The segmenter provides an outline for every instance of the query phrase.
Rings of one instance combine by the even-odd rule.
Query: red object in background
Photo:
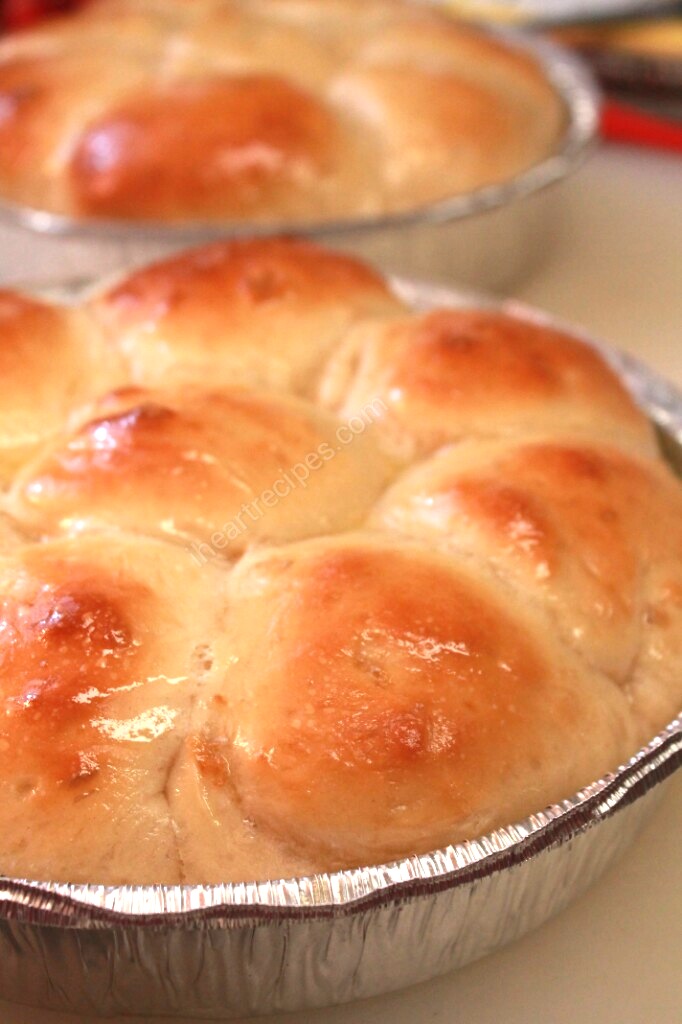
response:
[[[29,26],[47,15],[79,6],[78,0],[0,0],[0,15],[2,27],[8,29],[15,29]]]
[[[608,100],[604,104],[601,123],[602,135],[609,140],[653,147],[682,153],[682,123],[644,112],[635,107]]]

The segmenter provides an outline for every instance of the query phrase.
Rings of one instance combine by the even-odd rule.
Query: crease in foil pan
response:
[[[480,838],[388,864],[286,880],[221,885],[122,887],[55,884],[0,878],[0,998],[93,1015],[191,1016],[215,1019],[299,1010],[375,995],[428,979],[482,957],[544,922],[592,884],[627,848],[662,796],[666,781],[682,764],[682,718],[676,718],[621,768],[565,800]],[[682,474],[682,394],[635,359],[598,344],[657,426],[670,463]],[[515,301],[502,303],[473,294],[397,280],[393,286],[414,308],[426,310],[439,305],[483,305],[565,328],[564,324]],[[83,285],[48,289],[52,297],[75,298]]]
[[[543,160],[510,179],[404,212],[313,223],[297,222],[258,223],[189,221],[176,224],[148,221],[88,220],[15,204],[0,197],[0,249],[13,250],[13,262],[1,271],[5,279],[14,282],[36,275],[48,276],[56,264],[68,275],[106,273],[153,259],[188,245],[213,239],[298,234],[353,252],[395,274],[469,282],[472,286],[496,289],[505,288],[543,257],[555,208],[554,188],[579,166],[595,140],[599,118],[599,93],[592,75],[579,57],[551,42],[508,28],[486,27],[484,31],[537,61],[564,104],[567,123],[555,150]]]

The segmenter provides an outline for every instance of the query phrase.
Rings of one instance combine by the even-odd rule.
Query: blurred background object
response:
[[[682,152],[682,3],[662,0],[442,0],[447,7],[459,15],[475,19],[505,23],[511,21],[551,34],[553,39],[578,52],[595,72],[606,94],[601,125],[603,137],[610,140]]]
[[[565,27],[555,31],[554,36],[558,41],[575,49],[591,64],[608,93],[618,99],[637,103],[642,108],[682,120],[682,5],[677,12],[664,17],[621,20],[601,24]]]
[[[682,6],[678,11],[664,17],[638,18],[588,25],[566,27],[555,30],[554,37],[560,42],[577,50],[592,67],[604,88],[607,98],[602,115],[602,133],[605,138],[682,152]]]
[[[514,21],[539,25],[552,25],[594,21],[631,15],[647,15],[677,7],[680,0],[440,0],[443,4],[459,15],[486,20]]]
[[[67,10],[80,5],[78,0],[0,0],[0,25],[6,29],[15,29],[30,26],[44,16]]]

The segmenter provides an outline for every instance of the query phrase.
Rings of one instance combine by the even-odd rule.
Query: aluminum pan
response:
[[[572,797],[482,838],[384,865],[296,879],[214,886],[138,887],[69,886],[0,878],[0,993],[5,998],[84,1013],[190,1015],[214,1018],[300,1009],[372,995],[431,977],[480,957],[538,925],[585,889],[630,843],[660,797],[664,783],[682,764],[682,718],[676,719],[615,773],[591,784]],[[682,468],[682,394],[634,359],[600,345],[659,428],[672,463]],[[473,303],[501,308],[515,316],[557,322],[517,302],[498,303],[472,294],[396,281],[396,290],[416,308]]]

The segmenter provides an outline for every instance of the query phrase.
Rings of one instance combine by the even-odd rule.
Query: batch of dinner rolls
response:
[[[11,292],[0,293],[0,702],[0,874],[41,880],[107,884],[210,883],[281,877],[381,862],[479,836],[563,799],[626,761],[679,711],[682,700],[682,491],[660,456],[650,424],[598,353],[577,339],[540,324],[473,307],[414,313],[368,266],[300,240],[220,242],[133,272],[71,306]]]
[[[329,221],[401,211],[512,178],[553,154],[566,124],[566,111],[554,85],[532,57],[428,8],[395,0],[95,0],[77,13],[0,40],[0,195],[5,201],[78,218],[294,222]]]

